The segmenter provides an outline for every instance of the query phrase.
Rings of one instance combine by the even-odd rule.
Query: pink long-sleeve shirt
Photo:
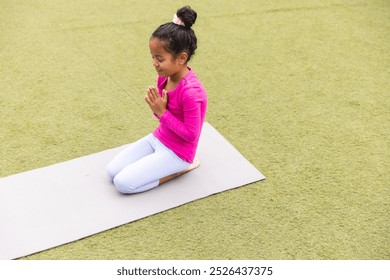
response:
[[[202,84],[191,68],[188,69],[190,70],[187,74],[179,83],[175,89],[167,93],[168,97],[167,109],[159,119],[159,125],[153,132],[154,136],[160,140],[163,144],[169,148],[178,156],[186,162],[192,163],[195,157],[199,139],[206,113],[207,105],[207,94]],[[167,82],[167,77],[158,77],[157,82],[158,90],[161,96],[163,91]]]

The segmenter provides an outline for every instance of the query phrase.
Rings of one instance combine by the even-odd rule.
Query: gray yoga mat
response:
[[[200,167],[167,183],[147,192],[131,195],[125,195],[118,193],[105,174],[105,166],[124,146],[100,152],[42,168],[5,177],[0,179],[0,259],[14,259],[41,251],[89,236],[184,204],[202,198],[230,189],[236,188],[266,178],[251,164],[209,124],[205,122],[198,149],[198,157],[201,162]]]

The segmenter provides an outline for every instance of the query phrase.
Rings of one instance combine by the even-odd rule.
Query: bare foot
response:
[[[159,185],[160,185],[179,176],[188,172],[200,166],[200,162],[196,157],[191,165],[186,169],[182,171],[168,176],[160,179],[159,181]]]
[[[200,166],[200,162],[198,158],[195,158],[192,164],[190,164],[190,165],[187,169],[183,171],[183,173],[188,172],[194,169],[195,169]]]

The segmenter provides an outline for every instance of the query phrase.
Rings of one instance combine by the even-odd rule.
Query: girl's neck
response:
[[[168,77],[168,81],[173,84],[177,85],[187,74],[189,71],[189,70],[186,64],[181,68],[182,69],[173,75]]]

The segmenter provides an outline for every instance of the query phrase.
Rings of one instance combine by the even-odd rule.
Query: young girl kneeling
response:
[[[199,162],[195,157],[197,147],[207,108],[207,94],[202,84],[191,68],[187,64],[197,48],[197,39],[191,27],[196,21],[197,13],[187,6],[178,10],[174,16],[173,21],[162,25],[153,32],[149,42],[149,46],[154,66],[158,74],[157,87],[150,86],[145,97],[146,102],[159,122],[158,126],[152,133],[128,146],[111,161],[107,167],[107,172],[119,192],[128,194],[147,191],[165,182],[191,170],[199,166]]]

